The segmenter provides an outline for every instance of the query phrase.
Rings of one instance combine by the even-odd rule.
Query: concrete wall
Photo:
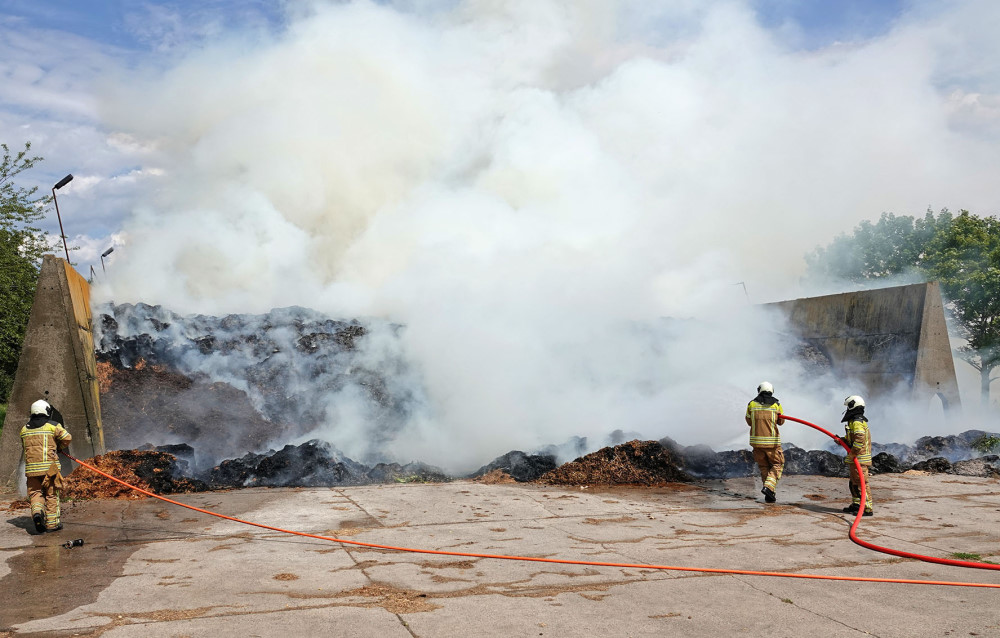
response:
[[[0,441],[0,491],[11,492],[22,482],[20,430],[27,421],[30,403],[44,397],[61,412],[68,430],[72,436],[71,453],[82,458],[88,458],[105,452],[100,416],[99,398],[91,323],[89,288],[87,281],[63,260],[52,255],[44,255],[43,261]],[[70,472],[70,463],[63,458],[63,474]]]
[[[925,283],[793,300],[766,305],[782,310],[801,338],[824,353],[830,361],[834,372],[864,384],[864,394],[875,397],[903,389],[916,401],[928,400],[937,394],[948,411],[959,409],[961,405],[940,290],[936,282]]]

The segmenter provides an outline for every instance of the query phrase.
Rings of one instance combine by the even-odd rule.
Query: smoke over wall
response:
[[[885,209],[920,210],[960,192],[972,208],[993,194],[981,167],[993,165],[995,149],[961,130],[965,102],[934,84],[949,28],[904,23],[886,36],[860,44],[796,53],[760,27],[745,3],[633,3],[477,0],[441,3],[315,3],[290,15],[288,30],[270,40],[232,39],[188,54],[167,69],[146,69],[109,81],[102,109],[110,127],[149,147],[149,162],[163,175],[124,229],[125,243],[98,299],[159,304],[179,313],[257,313],[298,304],[338,318],[377,317],[407,326],[397,345],[419,376],[429,409],[396,441],[397,452],[444,466],[472,466],[510,449],[622,429],[657,438],[668,434],[683,443],[733,444],[743,439],[742,409],[759,380],[772,380],[783,398],[810,383],[798,405],[828,415],[851,390],[850,381],[806,379],[798,365],[772,356],[791,347],[779,339],[781,319],[745,310],[744,281],[755,303],[797,296],[803,252]],[[644,331],[665,316],[699,321],[673,324],[669,350]],[[330,421],[330,440],[343,436],[348,416]]]

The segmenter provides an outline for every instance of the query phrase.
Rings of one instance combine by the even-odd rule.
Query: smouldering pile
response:
[[[613,447],[607,447],[563,465],[544,474],[537,482],[553,485],[631,485],[654,486],[668,483],[692,481],[691,477],[679,469],[679,464],[672,454],[657,442],[633,440]]]
[[[204,482],[180,476],[176,458],[170,454],[154,451],[121,450],[99,455],[85,462],[127,483],[158,494],[166,494],[205,491],[207,487]],[[143,494],[81,466],[74,469],[70,475],[64,478],[62,493],[64,499],[82,500],[89,499],[139,499],[147,497]]]

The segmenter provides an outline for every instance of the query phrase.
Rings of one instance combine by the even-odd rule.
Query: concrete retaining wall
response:
[[[88,458],[105,452],[101,422],[94,346],[91,328],[90,291],[88,282],[63,260],[52,255],[44,255],[43,261],[0,441],[0,491],[10,492],[23,482],[20,430],[27,421],[30,404],[43,397],[60,411],[64,418],[65,426],[72,436],[71,453],[82,458]],[[63,474],[70,472],[70,463],[62,458]]]
[[[959,410],[961,404],[940,289],[936,282],[925,283],[792,300],[767,305],[781,310],[801,337],[828,356],[834,372],[863,383],[865,395],[875,397],[903,389],[917,402],[938,395],[947,411]]]

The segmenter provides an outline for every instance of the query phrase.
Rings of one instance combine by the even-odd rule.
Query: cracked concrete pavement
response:
[[[205,515],[153,499],[67,503],[62,532],[34,535],[27,510],[8,510],[8,496],[0,532],[0,636],[248,636],[337,635],[393,637],[469,636],[674,635],[862,636],[1000,636],[1000,590],[897,584],[844,582],[514,561],[388,551],[287,535]],[[336,488],[249,489],[178,496],[176,500],[267,525],[373,543],[438,550],[612,562],[917,579],[1000,583],[1000,572],[959,568],[901,559],[863,549],[847,540],[850,518],[839,511],[847,501],[847,479],[789,475],[780,482],[777,505],[765,505],[752,478],[653,488],[573,488],[465,482]],[[1000,480],[943,475],[883,475],[872,477],[877,516],[863,520],[860,536],[880,545],[942,557],[961,552],[1000,562]],[[62,542],[83,538],[84,546],[66,550]]]

